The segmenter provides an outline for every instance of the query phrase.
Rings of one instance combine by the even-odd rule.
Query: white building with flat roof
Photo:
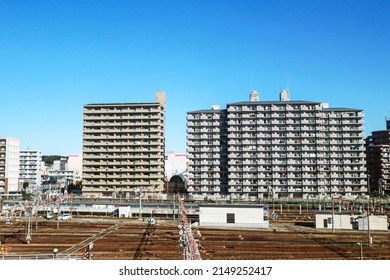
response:
[[[20,150],[20,166],[19,179],[21,184],[25,183],[25,182],[29,183],[29,187],[30,191],[35,189],[41,185],[41,176],[42,154],[40,151],[34,150]]]
[[[269,228],[269,222],[264,219],[264,206],[260,205],[225,205],[211,204],[209,205],[199,205],[199,226],[220,227],[247,228]]]
[[[356,214],[338,212],[334,213],[324,211],[326,212],[319,212],[315,214],[315,227],[318,229],[348,229],[352,230],[356,224],[357,218],[360,216]]]
[[[369,215],[369,222],[366,215],[339,212],[334,213],[323,211],[325,212],[319,212],[315,214],[315,227],[318,229],[327,229],[360,230],[380,230],[387,231],[389,226],[387,215]]]
[[[385,231],[389,229],[389,225],[388,218],[386,215],[371,215],[369,216],[369,220],[368,222],[367,216],[360,216],[358,219],[358,229],[361,230],[368,230],[369,227],[371,231],[372,230],[383,230]]]
[[[19,191],[19,166],[20,148],[20,144],[19,139],[13,138],[0,138],[0,194],[3,193],[7,194]]]

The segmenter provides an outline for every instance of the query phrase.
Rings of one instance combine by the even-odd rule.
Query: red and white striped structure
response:
[[[188,220],[186,213],[185,207],[182,199],[179,195],[178,197],[178,201],[179,207],[181,213],[182,221],[181,229],[182,235],[183,246],[187,260],[201,260],[201,256],[198,248],[198,244],[197,244],[192,232],[191,225]]]

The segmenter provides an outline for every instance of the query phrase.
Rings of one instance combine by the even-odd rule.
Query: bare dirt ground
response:
[[[183,260],[182,250],[179,246],[178,221],[172,220],[158,219],[157,225],[151,226],[145,222],[134,219],[113,219],[80,217],[66,222],[49,221],[42,219],[32,222],[31,242],[26,244],[27,222],[22,220],[9,225],[2,221],[0,225],[0,239],[4,254],[0,254],[0,259],[49,258],[83,258],[85,250],[89,244],[93,243],[93,247],[90,251],[93,259],[106,260]],[[360,246],[356,243],[363,243],[364,259],[376,260],[383,259],[390,260],[390,235],[389,231],[377,232],[371,231],[373,242],[372,247],[368,246],[368,232],[346,230],[333,233],[329,230],[317,230],[309,223],[303,222],[278,220],[270,222],[270,229],[238,229],[194,228],[193,232],[200,245],[200,252],[202,259],[215,260],[314,260],[347,260],[360,259],[361,255]],[[54,248],[58,249],[58,253],[53,253]],[[5,255],[4,248],[9,250]]]

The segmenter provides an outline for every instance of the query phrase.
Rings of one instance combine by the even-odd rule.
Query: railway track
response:
[[[31,244],[24,243],[25,223],[19,223],[0,227],[0,237],[3,237],[2,245],[12,247],[8,255],[13,256],[35,254],[52,254],[54,247],[59,249],[58,257],[65,258],[80,255],[81,250],[93,242],[93,259],[128,260],[179,260],[183,259],[180,248],[178,248],[179,240],[178,229],[176,221],[159,222],[155,225],[151,225],[135,220],[93,220],[89,221],[76,219],[71,222],[62,222],[58,230],[54,221],[43,221],[38,224],[38,228],[33,230]],[[355,243],[366,241],[366,232],[346,231],[333,233],[325,230],[316,230],[312,227],[304,226],[298,226],[293,223],[271,221],[270,229],[257,230],[234,229],[194,228],[195,233],[198,229],[201,234],[194,236],[199,240],[201,259],[216,260],[254,260],[313,259],[317,260],[326,259],[330,260],[335,259],[360,259],[360,249]],[[364,247],[365,259],[383,259],[390,260],[390,232],[371,232],[375,242],[371,248]]]

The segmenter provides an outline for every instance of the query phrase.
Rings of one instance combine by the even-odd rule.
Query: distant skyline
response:
[[[83,105],[94,103],[112,103],[155,102],[155,91],[164,91],[167,96],[166,135],[166,151],[186,152],[186,112],[210,108],[215,103],[225,108],[226,104],[249,100],[249,91],[258,90],[261,100],[270,101],[278,100],[280,89],[290,89],[292,100],[327,102],[332,107],[345,107],[365,110],[365,136],[376,130],[385,129],[385,117],[390,117],[390,9],[390,1],[362,1],[358,0],[332,1],[243,0],[209,1],[196,0],[180,1],[173,0],[93,1],[0,1],[0,136],[18,138],[22,148],[40,150],[45,155],[57,155],[82,154]]]

